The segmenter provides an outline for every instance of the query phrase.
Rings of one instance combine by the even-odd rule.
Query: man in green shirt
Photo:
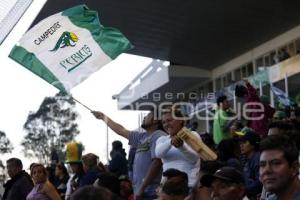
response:
[[[231,138],[230,130],[230,126],[232,121],[231,115],[226,111],[230,108],[230,105],[225,95],[224,95],[217,98],[217,103],[218,109],[217,109],[214,117],[213,132],[213,139],[215,143],[215,144],[219,144],[223,139],[226,139]]]

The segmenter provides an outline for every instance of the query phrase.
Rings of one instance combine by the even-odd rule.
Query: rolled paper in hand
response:
[[[216,160],[217,158],[217,157],[216,153],[209,148],[202,140],[198,138],[188,129],[184,127],[177,133],[177,137],[178,136],[185,142],[195,151],[196,151],[203,160]]]

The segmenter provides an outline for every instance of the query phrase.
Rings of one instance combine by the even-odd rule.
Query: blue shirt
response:
[[[95,170],[88,170],[81,178],[79,182],[79,187],[82,187],[87,185],[91,185],[95,182],[98,177],[99,173],[99,171]]]
[[[274,194],[269,195],[266,199],[267,200],[279,200],[281,199],[277,199],[279,198]],[[298,191],[297,196],[296,194],[295,198],[291,199],[292,200],[300,200],[300,191]]]
[[[246,194],[248,198],[255,197],[262,192],[262,184],[259,180],[259,168],[260,154],[259,152],[255,152],[250,158],[248,158],[247,162],[246,162],[243,170],[244,174],[246,190]]]
[[[137,194],[143,181],[147,174],[150,166],[152,162],[152,160],[156,158],[155,152],[156,140],[160,137],[164,135],[166,135],[166,133],[160,130],[156,130],[156,131],[152,133],[142,132],[130,132],[129,137],[129,145],[135,146],[137,147],[134,160],[133,167],[133,184],[134,194]],[[144,193],[151,194],[156,194],[156,189],[159,185],[161,177],[161,171],[160,174],[155,178],[151,184],[147,186],[144,192]]]

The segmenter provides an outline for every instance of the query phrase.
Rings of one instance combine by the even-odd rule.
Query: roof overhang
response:
[[[117,28],[126,35],[135,47],[129,53],[162,60],[166,60],[180,65],[195,66],[204,69],[212,69],[244,53],[300,24],[300,0],[239,0],[223,1],[201,0],[188,0],[190,1],[176,0],[169,1],[137,0],[125,1],[113,0],[48,0],[33,24],[50,15],[76,5],[81,4],[85,4],[90,8],[98,11],[100,20],[103,25]]]
[[[212,77],[210,71],[197,68],[189,66],[171,65],[166,66],[163,61],[154,60],[144,71],[140,74],[124,89],[117,95],[113,96],[118,100],[118,109],[143,110],[148,110],[156,106],[189,98],[184,91],[190,87],[200,82],[207,80]]]

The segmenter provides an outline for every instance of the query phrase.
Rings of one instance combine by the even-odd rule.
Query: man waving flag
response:
[[[122,33],[115,29],[106,27],[100,24],[97,12],[89,9],[86,5],[79,5],[48,17],[37,24],[24,35],[16,46],[12,50],[9,57],[16,61],[62,91],[67,92],[103,66],[108,63],[119,55],[132,47],[129,41]]]

